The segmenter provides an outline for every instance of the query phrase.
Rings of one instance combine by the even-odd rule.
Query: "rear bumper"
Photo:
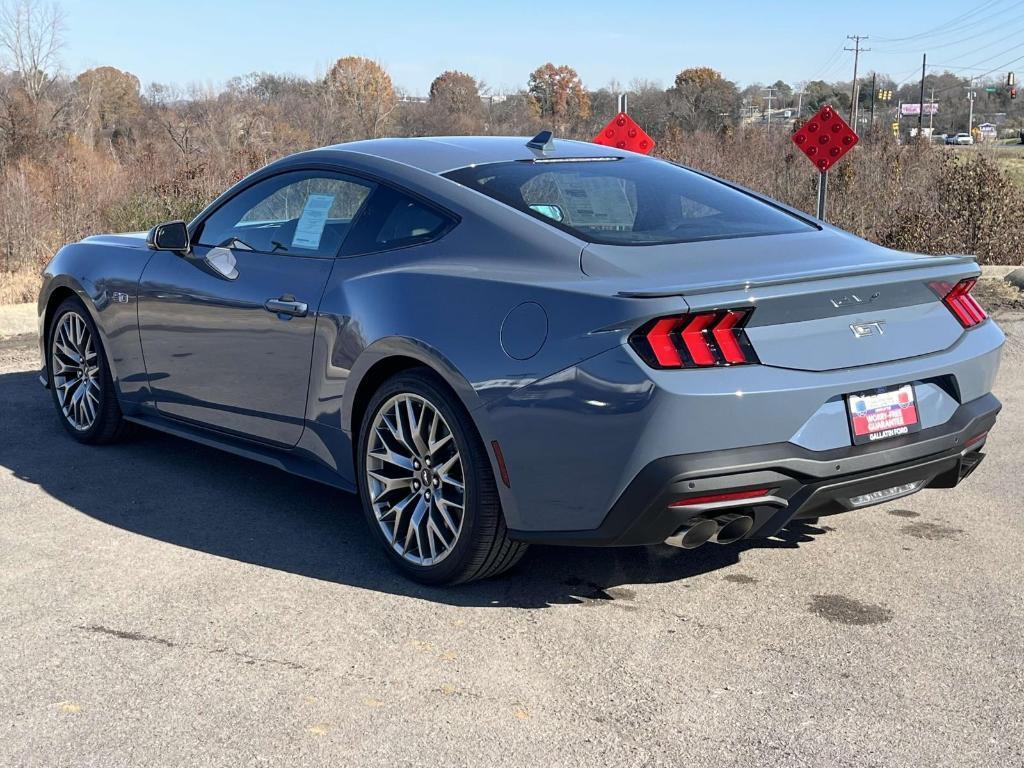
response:
[[[887,501],[926,488],[953,488],[981,462],[985,435],[994,424],[1001,404],[990,394],[961,405],[950,419],[942,425],[881,443],[814,452],[788,442],[720,451],[664,457],[648,464],[627,487],[597,529],[578,531],[509,531],[517,539],[530,542],[582,546],[633,546],[660,543],[705,511],[668,505],[685,496],[700,496],[745,489],[770,488],[774,502],[743,508],[755,518],[749,537],[772,536],[793,519],[828,515]],[[900,486],[913,486],[908,492],[857,504],[851,499]]]

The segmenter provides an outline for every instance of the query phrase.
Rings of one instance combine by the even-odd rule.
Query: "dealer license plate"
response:
[[[869,443],[905,435],[921,429],[914,388],[910,383],[900,386],[847,395],[847,404],[852,436],[855,444]]]

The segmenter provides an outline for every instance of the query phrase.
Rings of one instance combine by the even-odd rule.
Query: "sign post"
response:
[[[858,142],[859,138],[856,134],[831,105],[825,105],[796,132],[792,135],[792,141],[811,161],[819,171],[817,208],[817,217],[824,221],[826,209],[828,170]]]
[[[827,192],[828,172],[827,171],[819,171],[817,203],[817,217],[821,220],[825,220],[825,215],[827,196]]]

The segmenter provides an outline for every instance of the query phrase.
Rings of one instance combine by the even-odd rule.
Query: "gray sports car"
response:
[[[530,542],[605,546],[665,543],[684,548],[773,535],[790,522],[874,505],[928,488],[953,488],[975,468],[1001,405],[990,392],[1005,337],[970,294],[979,270],[971,257],[914,255],[881,248],[771,200],[690,169],[603,146],[553,139],[546,132],[534,138],[486,137],[383,139],[334,146],[285,157],[235,184],[192,221],[163,223],[147,233],[93,236],[62,248],[47,268],[38,307],[45,383],[67,432],[82,443],[109,443],[134,422],[229,451],[359,494],[370,526],[393,561],[412,577],[429,582],[456,582],[491,576],[516,564]]]

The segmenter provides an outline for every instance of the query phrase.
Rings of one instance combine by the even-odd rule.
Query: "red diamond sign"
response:
[[[593,143],[614,147],[640,153],[647,154],[653,150],[655,142],[637,123],[624,112],[620,112],[603,128],[593,140]]]
[[[792,141],[814,164],[820,172],[825,172],[850,150],[854,147],[860,138],[831,105],[825,105],[796,132],[792,135]]]

